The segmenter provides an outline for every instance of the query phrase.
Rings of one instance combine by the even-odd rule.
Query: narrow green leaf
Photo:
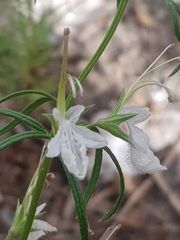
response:
[[[24,115],[29,115],[32,111],[44,103],[51,100],[48,99],[50,98],[45,97],[41,97],[43,98],[40,98],[35,101],[22,110],[21,113],[26,114]],[[0,135],[2,135],[14,128],[14,127],[20,123],[20,121],[16,119],[14,119],[3,128],[0,131]]]
[[[174,28],[175,33],[178,40],[179,42],[180,40],[180,30],[178,18],[179,13],[179,9],[177,12],[177,7],[175,3],[171,0],[167,0],[167,2],[169,6],[169,8],[171,12],[173,22]]]
[[[12,110],[2,109],[0,109],[0,114],[10,117],[14,118],[21,122],[25,123],[31,127],[37,130],[38,131],[45,133],[47,132],[43,125],[36,120],[22,113],[16,112]]]
[[[180,70],[180,63],[170,74],[168,77],[169,78],[173,76],[175,74]]]
[[[24,223],[23,229],[21,231],[20,235],[18,239],[21,240],[27,240],[29,235],[36,212],[39,200],[42,190],[44,184],[52,161],[51,159],[44,156],[40,167],[36,184],[33,190],[32,199],[30,204],[29,209],[27,213],[26,220]]]
[[[30,94],[34,94],[44,96],[50,99],[51,100],[56,102],[56,98],[55,98],[52,96],[44,92],[33,90],[25,90],[16,92],[13,93],[8,95],[0,100],[0,103],[4,102],[10,99],[23,95]]]
[[[120,95],[120,97],[117,103],[115,108],[109,116],[110,117],[114,115],[115,114],[117,114],[122,106],[121,106],[123,102],[125,96],[125,92],[124,89],[123,89]]]
[[[117,9],[118,7],[121,0],[117,0]]]
[[[52,125],[51,136],[53,137],[56,133],[58,130],[58,125],[52,114],[45,114],[47,113],[43,114],[43,116],[47,118],[51,123]]]
[[[102,161],[102,149],[96,149],[96,153],[95,157],[94,164],[92,172],[91,177],[86,188],[84,196],[84,206],[86,206],[93,192],[95,187],[100,173]]]
[[[133,117],[137,115],[137,114],[130,113],[128,114],[114,114],[114,115],[107,118],[108,119],[100,120],[98,121],[97,125],[100,126],[101,124],[106,125],[106,124],[109,125],[119,125],[123,122],[124,122]]]
[[[68,181],[70,187],[74,198],[76,209],[77,216],[79,223],[81,236],[81,240],[88,240],[88,225],[86,215],[85,208],[83,200],[83,197],[81,192],[77,181],[74,176],[70,173],[69,172],[62,160],[61,157],[59,157],[65,171]]]
[[[93,104],[91,105],[86,106],[84,110],[81,114],[82,115],[86,113],[88,111],[90,111],[88,110],[95,106],[95,104]]]
[[[89,73],[95,65],[102,54],[110,41],[115,31],[118,26],[123,14],[125,9],[128,2],[128,0],[120,0],[119,3],[118,8],[115,15],[107,32],[98,48],[91,59],[85,67],[78,78],[79,82],[82,83],[86,78]],[[66,100],[66,109],[69,109],[72,104],[73,100],[73,95],[71,90]],[[76,89],[78,89],[78,85],[76,83]]]
[[[174,1],[175,8],[176,6],[176,11],[180,17],[180,9],[176,3]]]
[[[104,149],[111,158],[115,165],[119,174],[120,180],[120,189],[118,197],[114,205],[110,211],[104,216],[99,220],[102,220],[100,221],[105,220],[111,217],[117,210],[118,209],[121,202],[123,198],[124,194],[125,187],[124,184],[124,179],[121,167],[120,166],[118,161],[115,156],[112,152],[108,147],[105,147]]]
[[[100,125],[98,124],[97,126],[107,131],[116,137],[120,138],[128,143],[132,145],[132,143],[128,135],[121,130],[119,126],[111,125],[104,125],[100,124]]]
[[[25,132],[13,135],[0,142],[0,150],[4,149],[4,148],[8,147],[8,146],[25,139],[35,138],[39,138],[48,139],[51,137],[47,134],[36,131],[27,131],[29,132]]]

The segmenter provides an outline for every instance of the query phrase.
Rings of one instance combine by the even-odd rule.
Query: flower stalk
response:
[[[80,83],[82,83],[85,79],[94,66],[95,65],[102,54],[110,41],[121,19],[125,9],[128,2],[128,0],[121,0],[118,5],[118,7],[116,13],[110,26],[104,38],[93,56],[84,69],[78,78]],[[73,99],[73,95],[72,91],[71,91],[68,96],[66,102],[66,109],[68,109],[71,107]],[[78,89],[78,85],[76,83],[76,89]]]
[[[40,169],[38,178],[33,192],[32,199],[27,216],[26,221],[21,234],[19,240],[25,240],[27,239],[31,229],[34,218],[38,204],[40,196],[42,189],[43,186],[49,169],[51,163],[51,159],[50,159],[45,156],[42,157],[44,157]]]

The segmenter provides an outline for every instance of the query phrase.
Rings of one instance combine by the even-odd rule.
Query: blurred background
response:
[[[95,191],[87,207],[87,212],[89,224],[94,234],[89,239],[98,240],[108,227],[122,224],[121,229],[116,232],[111,239],[138,240],[176,240],[180,238],[180,163],[179,159],[180,147],[179,138],[180,134],[179,89],[180,74],[178,73],[167,81],[167,77],[178,63],[173,63],[159,69],[152,73],[151,77],[167,85],[174,91],[176,98],[175,103],[169,103],[165,91],[157,87],[149,87],[138,91],[130,100],[127,105],[142,106],[149,106],[152,116],[141,126],[151,139],[150,145],[152,149],[159,158],[162,164],[168,167],[168,171],[147,175],[136,175],[126,161],[126,144],[112,136],[106,134],[110,146],[120,162],[124,172],[126,190],[124,198],[118,212],[108,220],[102,222],[98,222],[101,217],[111,209],[118,195],[119,187],[118,173],[106,155],[104,155],[102,171]],[[102,40],[111,22],[116,10],[116,1],[108,0],[68,0],[64,1],[56,0],[38,0],[33,7],[30,1],[12,0],[0,0],[0,97],[19,90],[30,89],[42,90],[57,96],[57,85],[61,69],[63,27],[69,27],[71,31],[69,42],[68,73],[77,77],[86,65]],[[165,0],[134,0],[129,2],[120,25],[104,53],[83,84],[84,92],[84,97],[77,96],[73,104],[96,105],[84,115],[85,120],[92,121],[105,116],[114,108],[123,88],[127,89],[169,44],[175,43],[175,47],[164,54],[160,63],[180,54],[180,47],[175,37],[170,13]],[[4,240],[8,230],[11,226],[18,198],[22,200],[32,176],[36,169],[43,144],[43,140],[25,140],[0,152],[0,240]],[[79,233],[73,199],[60,163],[58,159],[54,159],[50,171],[55,174],[55,179],[44,187],[40,202],[47,202],[46,212],[42,217],[58,229],[58,233],[45,237],[49,239],[58,240],[79,239]],[[1,104],[1,108],[8,108],[20,111],[36,97],[28,95]],[[41,113],[51,113],[54,104],[46,104],[31,114],[40,121],[50,130],[50,125]],[[91,172],[94,152],[88,151],[91,159],[87,178],[79,184],[84,190]],[[0,141],[10,135],[26,130],[26,126],[21,124],[9,133],[0,137]],[[0,125],[1,129],[10,120],[1,116]]]

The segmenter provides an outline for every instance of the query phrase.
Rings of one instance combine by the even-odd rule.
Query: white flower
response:
[[[33,232],[30,232],[27,240],[36,240],[45,235],[47,234],[45,233],[53,232],[57,231],[57,228],[44,221],[40,220],[34,219],[32,226]],[[45,206],[46,204],[44,203],[37,207],[36,212],[36,216],[40,213]]]
[[[129,147],[129,155],[131,159],[132,163],[136,170],[137,170],[142,173],[151,173],[155,171],[163,170],[167,170],[167,168],[166,167],[161,165],[159,160],[150,149],[148,145],[149,143],[149,138],[144,132],[144,131],[135,126],[135,125],[144,121],[150,116],[149,108],[145,107],[125,107],[118,113],[123,114],[134,113],[138,115],[126,121],[127,124],[129,129],[129,135],[132,142],[132,147],[130,144]]]
[[[48,151],[46,156],[51,158],[61,155],[64,163],[68,169],[70,173],[71,173],[80,179],[84,178],[86,174],[89,160],[87,154],[87,148],[101,148],[107,145],[107,141],[99,134],[90,130],[84,126],[80,126],[76,125],[76,121],[77,122],[82,112],[84,111],[85,107],[81,105],[71,107],[66,113],[66,118],[61,117],[57,108],[53,108],[53,115],[54,119],[58,122],[59,128],[56,134],[49,142],[47,146]]]

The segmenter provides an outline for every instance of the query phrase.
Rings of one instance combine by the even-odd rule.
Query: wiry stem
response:
[[[83,82],[89,73],[97,62],[100,57],[104,51],[106,47],[111,39],[122,17],[123,13],[128,2],[128,0],[121,0],[118,6],[116,13],[108,31],[107,32],[104,38],[99,46],[97,50],[82,72],[78,78],[81,83]],[[69,109],[72,104],[73,98],[72,91],[71,91],[68,96],[66,103],[66,109]],[[78,89],[78,87],[76,84],[76,89]]]

